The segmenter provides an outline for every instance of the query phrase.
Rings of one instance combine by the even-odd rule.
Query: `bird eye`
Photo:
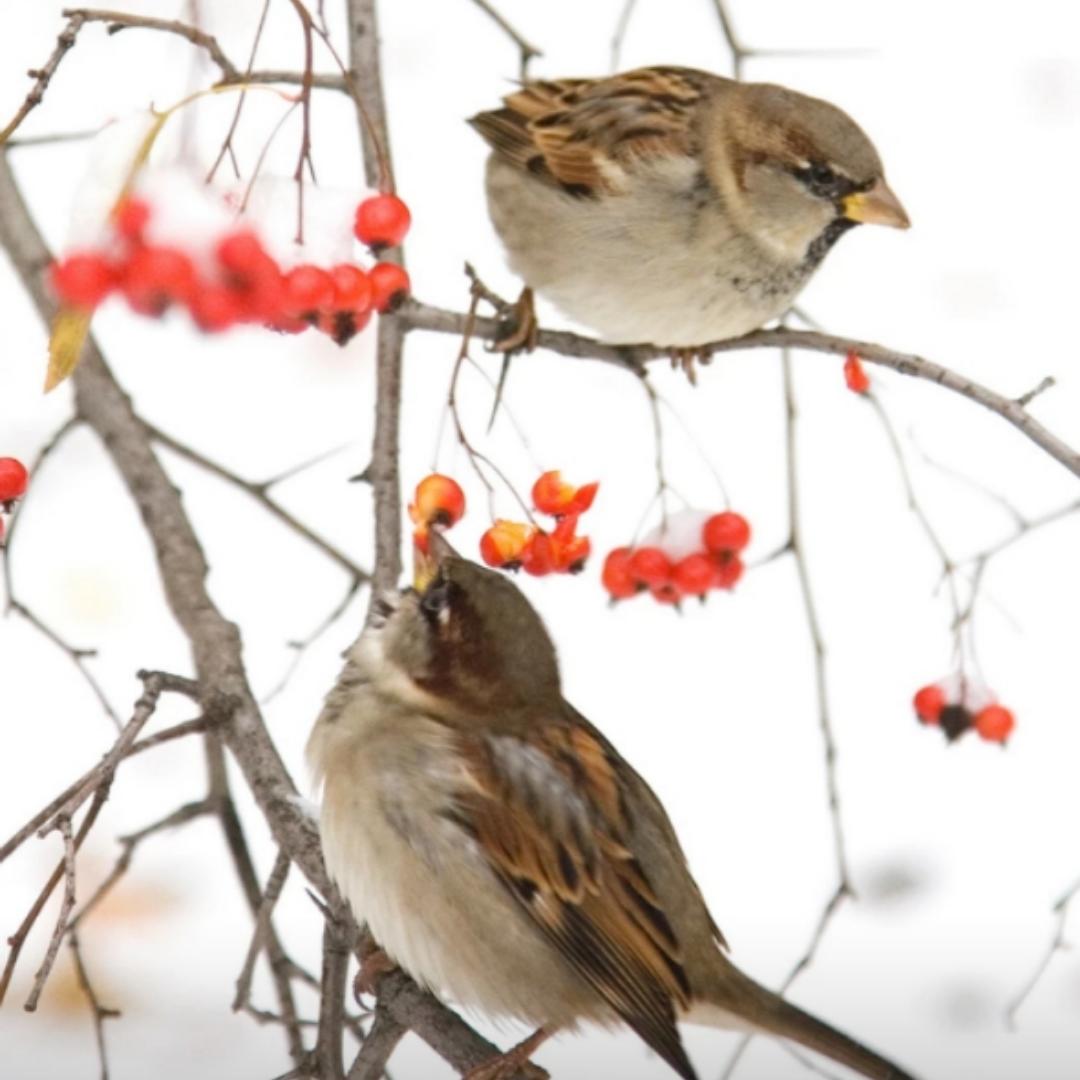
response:
[[[450,597],[450,585],[447,581],[437,580],[423,594],[420,601],[420,606],[425,615],[433,619],[438,617],[448,606]]]
[[[813,194],[827,198],[834,198],[843,193],[841,189],[847,186],[847,181],[826,164],[822,162],[811,162],[806,166],[795,169],[794,174]]]

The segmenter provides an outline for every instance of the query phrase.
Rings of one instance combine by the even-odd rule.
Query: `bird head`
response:
[[[423,707],[462,714],[499,709],[528,709],[560,698],[560,683],[555,649],[540,618],[522,592],[505,575],[477,565],[459,556],[437,530],[428,535],[426,552],[417,551],[413,587],[376,599],[370,623],[360,642],[360,654],[371,677],[384,689]]]
[[[714,105],[709,124],[706,159],[710,179],[719,190],[735,221],[788,262],[820,259],[836,239],[852,225],[864,223],[906,228],[911,224],[902,206],[885,181],[882,163],[870,139],[846,113],[827,102],[771,84],[731,83]]]

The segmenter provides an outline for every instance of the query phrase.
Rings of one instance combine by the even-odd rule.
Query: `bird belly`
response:
[[[432,754],[414,752],[426,739],[443,737],[439,730],[417,732],[412,752],[401,753],[402,721],[397,720],[391,749],[379,746],[379,739],[356,740],[326,773],[321,828],[327,868],[359,919],[365,921],[386,953],[421,984],[463,1006],[477,1009],[490,1017],[510,1017],[535,1026],[569,1027],[578,1019],[610,1019],[602,1001],[547,942],[492,873],[468,836],[445,815],[452,810],[453,761],[437,747]]]
[[[730,227],[718,207],[704,205],[693,193],[693,177],[666,177],[666,183],[640,184],[625,193],[592,199],[573,197],[520,173],[493,157],[488,170],[489,209],[513,270],[560,310],[610,343],[650,342],[661,346],[690,347],[746,334],[786,311],[810,275],[800,264],[786,264]],[[672,197],[672,183],[683,193]]]

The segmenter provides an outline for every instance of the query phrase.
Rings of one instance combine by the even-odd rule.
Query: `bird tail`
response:
[[[753,981],[733,967],[728,965],[722,986],[708,995],[709,1001],[696,1003],[687,1020],[721,1028],[748,1027],[750,1031],[793,1041],[857,1072],[870,1080],[916,1080],[911,1074],[863,1045]]]

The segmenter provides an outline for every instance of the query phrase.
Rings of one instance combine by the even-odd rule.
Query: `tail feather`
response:
[[[723,988],[710,994],[710,1000],[693,1009],[687,1020],[727,1028],[744,1025],[751,1031],[793,1041],[855,1071],[869,1080],[917,1080],[913,1075],[865,1046],[751,980],[736,969],[730,967]]]

